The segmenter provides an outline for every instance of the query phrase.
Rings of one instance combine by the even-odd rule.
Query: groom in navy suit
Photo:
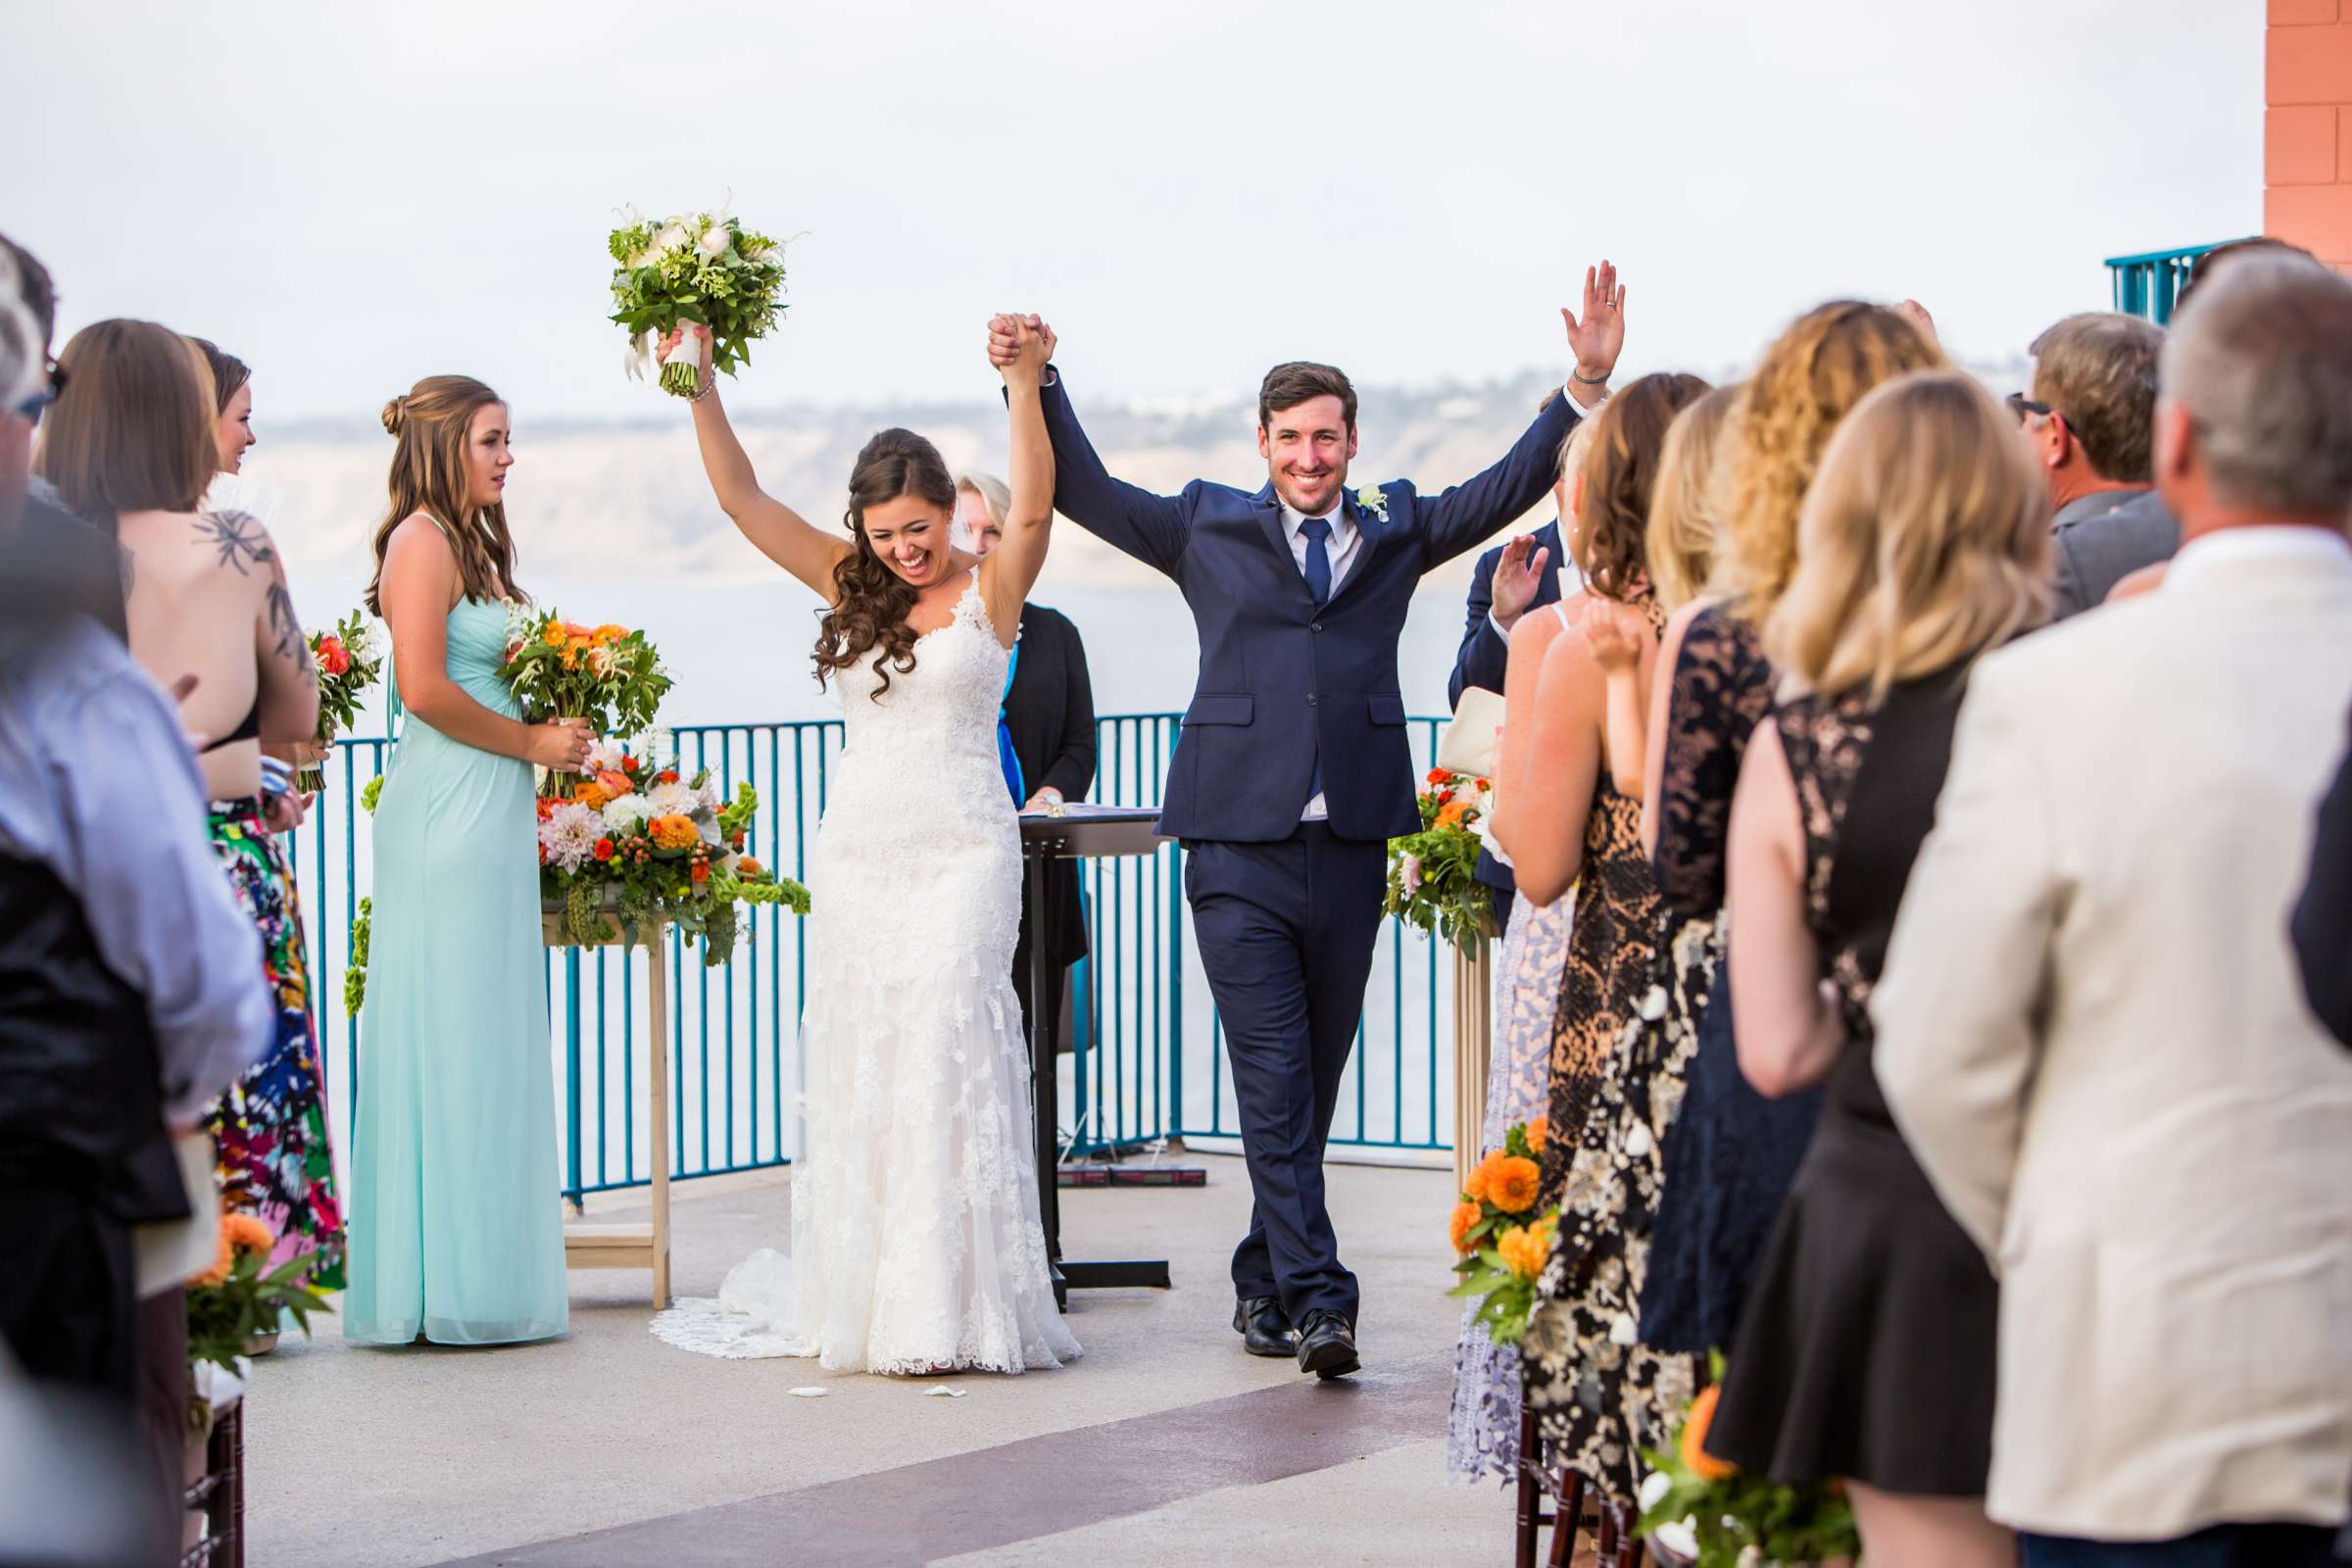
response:
[[[1584,316],[1562,310],[1577,367],[1571,381],[1496,465],[1457,487],[1426,497],[1405,480],[1348,489],[1348,467],[1357,449],[1355,391],[1338,368],[1304,362],[1275,366],[1259,389],[1258,442],[1270,478],[1255,494],[1200,479],[1165,497],[1112,478],[1081,429],[1062,381],[1051,370],[1043,404],[1056,463],[1055,508],[1074,522],[1175,580],[1197,618],[1200,670],[1166,779],[1160,830],[1184,841],[1187,888],[1207,979],[1224,1023],[1254,1202],[1250,1229],[1233,1257],[1237,1327],[1252,1354],[1296,1355],[1302,1371],[1333,1378],[1356,1370],[1357,1281],[1341,1263],[1325,1199],[1323,1154],[1373,957],[1384,895],[1387,839],[1419,829],[1396,661],[1397,640],[1418,579],[1443,561],[1475,547],[1537,504],[1555,481],[1563,442],[1579,416],[1601,400],[1622,341],[1622,294],[1608,264],[1588,275]],[[991,357],[1009,363],[1016,319],[1053,335],[1035,317],[991,320]]]

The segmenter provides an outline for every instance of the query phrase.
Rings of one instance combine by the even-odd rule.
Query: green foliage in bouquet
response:
[[[1493,936],[1491,894],[1474,877],[1482,842],[1474,827],[1491,807],[1492,793],[1489,781],[1432,768],[1416,801],[1423,829],[1390,841],[1385,911],[1458,947],[1471,947]]]
[[[611,318],[631,334],[633,359],[650,355],[646,336],[662,337],[685,323],[700,323],[710,330],[714,371],[732,374],[749,360],[749,344],[774,328],[786,276],[780,244],[766,235],[745,231],[733,216],[721,214],[681,215],[659,220],[643,219],[630,210],[609,237],[609,250],[615,267],[610,281],[615,309]],[[672,395],[691,396],[698,390],[694,354],[682,353],[661,370],[660,384]]]
[[[273,1268],[268,1262],[274,1239],[266,1223],[253,1215],[231,1212],[220,1219],[220,1259],[213,1269],[189,1282],[185,1292],[189,1363],[210,1362],[232,1374],[253,1336],[276,1332],[288,1316],[308,1335],[308,1315],[326,1306],[323,1297],[304,1282],[316,1259],[306,1254],[293,1257]]]
[[[1859,1557],[1860,1543],[1850,1502],[1838,1483],[1792,1487],[1750,1476],[1706,1452],[1704,1446],[1726,1369],[1719,1351],[1710,1357],[1711,1384],[1692,1400],[1666,1450],[1642,1449],[1642,1457],[1652,1470],[1641,1489],[1641,1532],[1700,1568],[1754,1568],[1755,1563],[1809,1564]]]
[[[363,897],[359,901],[349,933],[349,952],[344,977],[344,1006],[347,1017],[356,1017],[364,1007],[371,934],[371,898]]]

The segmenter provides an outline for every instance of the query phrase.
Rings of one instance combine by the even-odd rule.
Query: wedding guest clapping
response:
[[[1095,781],[1097,750],[1095,710],[1084,645],[1074,624],[1058,611],[1031,602],[1023,605],[999,717],[999,753],[1007,792],[1025,811],[1047,810],[1087,797]],[[1013,984],[1025,1017],[1035,1023],[1037,1000],[1031,996],[1032,943],[1042,922],[1050,971],[1058,977],[1088,954],[1088,936],[1077,860],[1061,857],[1046,866],[1046,900],[1042,915],[1029,906],[1029,877],[1022,877],[1022,921],[1013,958]],[[1009,487],[994,474],[968,473],[958,477],[956,522],[983,560],[1000,544],[1012,502]],[[1063,987],[1055,983],[1046,1004],[1059,1007]]]
[[[367,605],[390,627],[395,697],[408,715],[386,771],[373,822],[375,875],[368,1016],[354,1114],[352,1276],[343,1317],[346,1338],[377,1345],[515,1343],[561,1335],[568,1322],[544,968],[533,766],[576,772],[593,739],[575,720],[527,724],[500,673],[511,606],[522,599],[504,502],[513,457],[510,409],[490,387],[466,375],[427,377],[385,406],[382,424],[396,442]]]
[[[2001,1278],[1997,1417],[1991,1432],[1990,1513],[2024,1532],[2028,1564],[2326,1563],[2352,1479],[2352,1062],[2313,1016],[2294,969],[2285,921],[2311,855],[2313,808],[2337,764],[2352,677],[2352,283],[2301,258],[2248,255],[2223,263],[2175,320],[2160,362],[2154,473],[2184,539],[2161,589],[1988,658],[1972,683],[1936,819],[1896,928],[1876,1004],[1886,1101],[1939,1195]],[[1916,1363],[1892,1380],[1904,1428],[1921,1428]]]
[[[224,1098],[207,1124],[219,1144],[219,1175],[226,1207],[260,1216],[277,1239],[274,1261],[310,1257],[309,1284],[330,1292],[343,1284],[343,1218],[335,1188],[305,941],[293,869],[268,824],[263,804],[262,746],[308,738],[317,725],[318,684],[274,542],[258,521],[241,513],[205,509],[202,498],[217,470],[216,401],[208,362],[193,343],[154,323],[116,319],[86,327],[68,344],[62,361],[70,378],[44,423],[38,463],[69,509],[111,529],[131,569],[126,607],[131,653],[159,683],[193,674],[199,684],[183,711],[189,727],[214,737],[198,760],[211,803],[208,829],[221,871],[259,932],[259,958],[278,1003],[277,1033],[269,1056]]]
[[[1707,591],[1669,619],[1657,661],[1668,676],[1653,683],[1659,708],[1651,720],[1642,826],[1663,908],[1712,931],[1713,984],[1695,1006],[1696,1052],[1686,1073],[1686,1095],[1667,1139],[1664,1189],[1643,1294],[1641,1342],[1668,1350],[1698,1354],[1731,1346],[1755,1266],[1815,1123],[1818,1091],[1766,1102],[1740,1076],[1734,1041],[1723,905],[1725,855],[1733,791],[1750,734],[1769,704],[1775,676],[1757,636],[1796,570],[1798,512],[1838,421],[1874,386],[1904,371],[1941,364],[1941,356],[1917,323],[1925,315],[1838,300],[1804,315],[1773,342],[1729,412],[1710,504],[1721,508],[1720,537]],[[1668,998],[1670,1020],[1684,1004],[1679,987]]]

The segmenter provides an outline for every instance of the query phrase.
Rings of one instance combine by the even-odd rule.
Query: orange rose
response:
[[[1425,776],[1425,782],[1432,786],[1444,786],[1449,781],[1452,775],[1445,768],[1432,768]]]
[[[1470,808],[1469,803],[1459,800],[1450,802],[1441,808],[1436,819],[1436,825],[1440,827],[1452,827],[1460,824],[1464,816]]]
[[[616,852],[616,847],[611,837],[599,837],[593,848],[594,858],[601,862],[610,861]]]
[[[1720,1385],[1711,1385],[1699,1393],[1691,1404],[1679,1440],[1680,1454],[1687,1468],[1701,1479],[1710,1482],[1728,1479],[1738,1473],[1738,1467],[1705,1452],[1704,1446],[1720,1395]]]
[[[1475,785],[1478,790],[1483,792],[1492,790],[1492,781],[1483,777],[1475,780]]]
[[[565,621],[561,624],[564,635],[572,640],[584,642],[590,639],[592,635],[591,628],[577,622]]]
[[[632,782],[622,771],[607,770],[598,773],[595,777],[595,782],[605,793],[610,801],[632,793],[634,787]]]
[[[544,821],[552,814],[555,802],[545,797],[541,797],[536,800],[536,813],[539,820]]]
[[[1539,1115],[1526,1123],[1523,1132],[1530,1149],[1539,1155],[1544,1152],[1548,1139],[1548,1116]]]
[[[658,773],[657,782],[661,784],[677,784],[680,780],[680,776],[676,769],[664,769]]]
[[[608,645],[625,639],[629,634],[627,628],[612,623],[604,623],[595,628],[592,634],[593,640],[600,644]]]
[[[1505,1213],[1523,1213],[1534,1205],[1539,1195],[1541,1172],[1535,1161],[1519,1156],[1506,1154],[1499,1157],[1488,1181],[1486,1198]]]
[[[561,659],[562,666],[568,671],[575,670],[578,666],[578,646],[565,646],[562,652]]]
[[[697,858],[692,864],[690,875],[693,882],[699,884],[707,882],[711,874],[708,861]]]
[[[1479,1223],[1484,1211],[1477,1202],[1464,1201],[1454,1205],[1449,1216],[1448,1231],[1450,1243],[1458,1254],[1469,1251],[1468,1233]]]

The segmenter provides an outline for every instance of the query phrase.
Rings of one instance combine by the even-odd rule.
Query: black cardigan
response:
[[[1005,722],[1029,796],[1050,785],[1070,802],[1085,800],[1095,780],[1097,753],[1095,713],[1084,648],[1076,627],[1057,611],[1032,604],[1023,607],[1017,667],[1005,705]],[[1044,924],[1049,961],[1061,966],[1074,962],[1089,951],[1075,860],[1061,860],[1049,867]],[[1024,902],[1024,938],[1030,917]]]

